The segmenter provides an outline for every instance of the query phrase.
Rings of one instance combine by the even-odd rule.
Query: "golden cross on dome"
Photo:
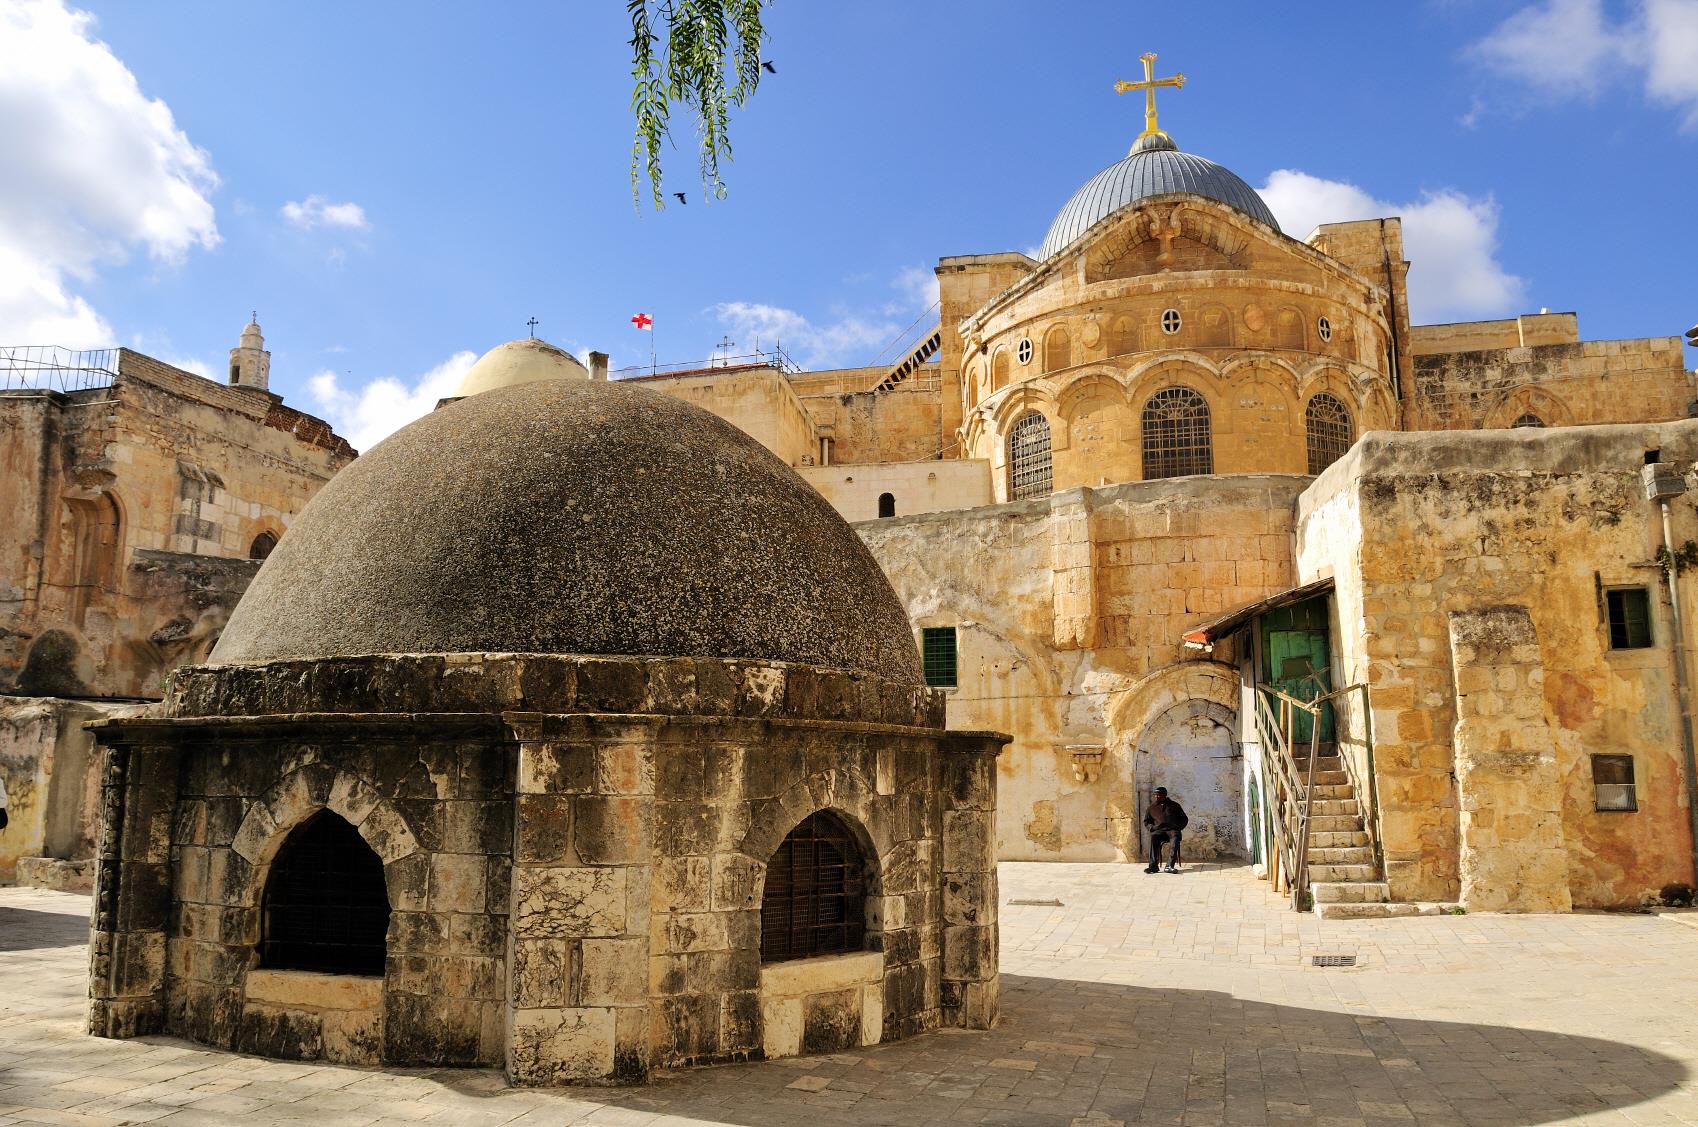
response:
[[[1145,128],[1138,138],[1157,137],[1166,138],[1166,134],[1157,127],[1156,89],[1161,87],[1182,88],[1186,78],[1181,72],[1166,78],[1156,78],[1154,72],[1155,53],[1145,53],[1140,57],[1144,70],[1144,81],[1121,80],[1116,82],[1114,88],[1117,95],[1141,89],[1146,93]]]

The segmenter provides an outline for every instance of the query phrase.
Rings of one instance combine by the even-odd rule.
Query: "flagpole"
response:
[[[649,328],[651,335],[651,376],[657,374],[657,349],[655,331],[651,320]]]

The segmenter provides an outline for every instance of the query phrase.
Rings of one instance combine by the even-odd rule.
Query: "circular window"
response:
[[[1017,345],[1017,359],[1023,365],[1029,364],[1032,358],[1033,352],[1033,347],[1031,341],[1023,338]]]
[[[1323,316],[1318,319],[1317,325],[1320,338],[1324,343],[1332,339],[1332,327],[1330,321],[1327,317]]]
[[[1170,309],[1164,310],[1161,316],[1161,327],[1163,332],[1170,335],[1178,332],[1182,324],[1181,313],[1176,309]]]

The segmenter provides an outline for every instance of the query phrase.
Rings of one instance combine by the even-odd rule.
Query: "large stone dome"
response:
[[[903,607],[863,541],[818,493],[750,436],[702,409],[638,387],[554,379],[487,391],[444,407],[404,428],[343,469],[311,500],[268,558],[234,612],[209,661],[217,665],[390,653],[501,652],[762,659],[856,669],[909,685],[921,684],[917,651]]]
[[[1054,218],[1038,255],[1041,262],[1060,252],[1100,221],[1120,209],[1144,199],[1171,193],[1192,193],[1224,203],[1278,230],[1279,226],[1270,209],[1253,188],[1230,170],[1199,156],[1181,151],[1164,135],[1141,138],[1128,156],[1096,174],[1077,190]]]

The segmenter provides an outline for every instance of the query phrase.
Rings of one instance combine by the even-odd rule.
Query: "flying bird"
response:
[[[776,69],[774,63],[770,61],[763,61],[761,65],[763,69],[769,73],[774,74],[776,73]]]
[[[686,193],[681,191],[671,193],[677,198],[681,205],[687,205],[687,198]]]

